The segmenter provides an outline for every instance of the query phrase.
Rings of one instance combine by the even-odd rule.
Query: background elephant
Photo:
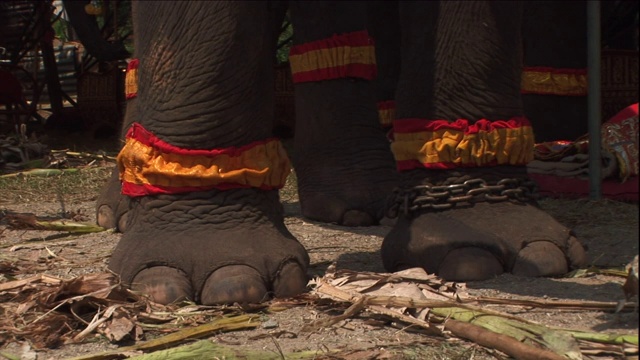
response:
[[[587,133],[587,37],[586,30],[587,24],[586,1],[526,1],[524,10],[523,33],[524,60],[525,69],[540,68],[552,69],[571,79],[582,79],[581,86],[570,89],[547,89],[543,91],[524,91],[523,100],[525,113],[536,125],[536,138],[538,142],[561,140],[573,140]],[[606,1],[601,3],[602,47],[603,51],[602,74],[602,122],[606,121],[629,104],[637,101],[637,91],[633,89],[619,88],[608,89],[609,77],[624,77],[633,78],[631,73],[621,73],[606,64],[605,60],[609,49],[624,50],[638,50],[637,27],[638,3],[633,1]],[[612,90],[616,90],[611,94],[607,93]]]
[[[535,136],[537,142],[575,139],[587,133],[587,78],[587,38],[586,34],[587,18],[585,1],[525,1],[522,25],[523,49],[523,81],[521,85],[524,113],[536,125]],[[607,120],[621,109],[637,100],[637,90],[627,85],[627,81],[613,80],[619,78],[634,78],[633,74],[620,67],[619,62],[624,61],[625,51],[637,51],[637,23],[638,3],[631,1],[602,2],[601,9],[603,61],[602,65],[603,121]],[[398,19],[390,14],[395,14],[397,6],[394,2],[377,2],[375,6],[369,7],[372,26],[370,30],[378,45],[383,42],[389,51],[383,51],[379,45],[376,49],[380,76],[375,81],[382,85],[377,87],[377,98],[382,126],[391,127],[390,111],[395,111],[394,86],[399,74],[399,58],[394,55],[400,52]],[[559,88],[531,88],[530,81],[540,81],[535,76],[547,76],[551,72],[565,78],[560,80]],[[567,80],[572,81],[571,85],[564,87]],[[616,67],[608,63],[615,60]]]
[[[382,245],[383,264],[391,271],[418,265],[451,279],[466,280],[486,278],[506,271],[529,276],[556,275],[585,263],[584,251],[569,231],[536,208],[529,197],[507,195],[521,192],[533,139],[523,113],[520,92],[522,3],[509,2],[395,2],[386,14],[378,11],[385,3],[339,2],[291,2],[290,7],[295,36],[290,58],[295,86],[297,121],[293,164],[296,170],[303,215],[316,220],[351,225],[372,225],[382,217],[386,198],[399,182],[410,187],[393,200],[405,204],[406,211]],[[131,198],[126,203],[126,231],[112,256],[110,267],[127,283],[164,303],[187,298],[206,304],[261,301],[269,294],[288,296],[305,290],[308,258],[305,250],[285,228],[277,191],[289,172],[288,158],[277,140],[270,137],[273,109],[273,56],[277,29],[286,10],[282,2],[136,2],[133,13],[139,83],[137,96],[126,111],[126,142],[118,160],[123,193]],[[385,93],[394,95],[396,110],[392,148],[379,126],[376,102]],[[401,35],[401,47],[380,35],[377,39],[379,65],[376,69],[372,34],[383,34],[386,27]],[[424,197],[437,202],[443,193],[448,208],[424,205]],[[398,62],[381,60],[399,51]],[[517,184],[515,189],[504,188],[505,179]],[[462,200],[456,189],[466,189]],[[505,192],[492,196],[496,187]]]

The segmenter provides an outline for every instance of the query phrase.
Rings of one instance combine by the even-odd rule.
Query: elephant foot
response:
[[[109,229],[115,229],[120,232],[126,232],[127,217],[129,206],[129,198],[121,194],[121,184],[118,175],[117,167],[112,173],[111,177],[98,198],[96,205],[96,221],[99,226]]]
[[[366,199],[354,199],[347,195],[323,193],[325,194],[305,193],[299,193],[301,205],[303,215],[310,219],[327,223],[333,223],[345,226],[357,227],[358,226],[372,226],[378,224],[381,217],[382,211],[384,204],[384,198],[380,196],[385,190],[379,190],[379,193],[372,194]]]
[[[298,181],[298,192],[302,213],[306,217],[313,220],[347,226],[368,226],[377,225],[384,215],[384,209],[387,197],[398,184],[398,174],[384,137],[381,142],[376,142],[367,145],[363,144],[356,150],[334,149],[331,155],[298,155],[294,164]]]
[[[505,256],[501,254],[495,254],[483,248],[470,246],[451,250],[444,258],[437,273],[445,279],[464,281],[485,280],[502,274],[505,270],[503,263],[500,259]],[[515,275],[529,277],[557,276],[568,272],[571,261],[567,261],[567,257],[557,244],[549,241],[537,241],[528,244],[518,252],[517,257],[510,272]],[[570,256],[581,249],[568,250]],[[575,237],[570,237],[568,242],[575,242]]]
[[[383,217],[387,197],[399,182],[398,173],[387,141],[378,124],[374,127],[361,126],[358,130],[351,129],[342,134],[345,138],[309,149],[309,147],[300,148],[300,143],[305,143],[303,133],[296,139],[298,147],[293,158],[297,177],[298,192],[302,213],[306,217],[313,220],[347,226],[376,226]],[[336,128],[328,127],[334,133]],[[333,135],[334,139],[340,135]]]
[[[123,235],[113,254],[109,265],[110,269],[119,274],[124,284],[130,285],[132,289],[149,295],[153,301],[165,304],[188,299],[204,305],[235,303],[258,303],[273,297],[289,297],[304,292],[308,280],[306,272],[309,261],[306,251],[284,226],[281,205],[276,191],[263,191],[255,189],[234,190],[151,196],[133,199],[129,216],[131,220],[129,228]]]
[[[386,198],[398,183],[398,173],[386,134],[380,125],[373,94],[372,85],[368,82],[349,78],[296,84],[296,133],[294,139],[293,166],[296,172],[299,196],[302,214],[312,220],[349,226],[368,226],[377,224],[382,218]]]
[[[432,187],[416,198],[410,195],[407,203],[408,215],[399,215],[396,225],[383,241],[381,252],[385,268],[390,271],[413,267],[421,267],[448,280],[457,281],[485,280],[507,272],[522,276],[534,277],[563,275],[571,269],[587,265],[587,258],[584,248],[569,230],[539,208],[531,200],[508,198],[465,188],[460,193],[461,185],[448,184]],[[435,197],[448,191],[458,192],[453,196],[446,195],[440,204],[446,204],[438,208]]]

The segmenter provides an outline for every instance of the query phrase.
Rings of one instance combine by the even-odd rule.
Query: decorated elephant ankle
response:
[[[414,170],[406,174],[408,179],[423,179],[422,184],[397,189],[389,207],[389,216],[399,216],[396,225],[384,240],[381,251],[384,265],[387,270],[394,271],[411,267],[421,267],[446,279],[458,281],[484,280],[506,272],[524,276],[559,276],[574,268],[585,266],[587,262],[585,251],[571,231],[560,224],[537,206],[533,197],[533,183],[527,179],[525,168],[503,166],[460,170]]]
[[[307,283],[306,271],[309,261],[305,248],[288,232],[284,225],[277,191],[264,191],[256,189],[239,189],[226,191],[196,192],[183,194],[150,196],[131,199],[130,225],[114,251],[109,265],[110,269],[119,274],[124,283],[141,292],[150,295],[153,300],[164,304],[186,299],[205,304],[259,302],[266,300],[273,296],[284,297],[295,295],[304,291]]]
[[[123,194],[130,198],[127,216],[127,229],[113,253],[109,267],[121,277],[123,283],[151,296],[154,301],[165,303],[188,299],[203,304],[264,301],[274,295],[279,297],[295,295],[304,291],[307,283],[306,270],[310,261],[305,249],[284,226],[283,210],[277,190],[283,185],[290,171],[289,160],[278,140],[256,141],[245,146],[210,150],[194,150],[178,148],[162,140],[138,123],[134,123],[127,134],[125,145],[118,156],[119,172]]]
[[[117,157],[122,194],[130,198],[126,219],[127,228],[111,257],[109,267],[121,277],[122,282],[162,303],[187,299],[204,304],[263,301],[272,296],[290,296],[305,291],[309,259],[304,247],[286,230],[278,192],[291,172],[290,161],[281,143],[271,136],[274,112],[273,75],[273,55],[285,10],[270,3],[224,2],[161,3],[137,2],[132,5],[132,19],[136,26],[135,37],[137,62],[129,62],[126,80],[126,97],[131,100],[127,107],[125,145]],[[212,20],[225,25],[211,27]]]

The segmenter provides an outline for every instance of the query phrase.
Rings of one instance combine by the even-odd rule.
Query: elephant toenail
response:
[[[102,205],[98,207],[97,216],[97,221],[98,225],[104,228],[111,229],[116,227],[116,223],[114,211],[112,210],[110,206],[106,205]]]
[[[283,266],[276,279],[274,282],[274,292],[276,297],[291,297],[299,294],[305,292],[307,284],[309,279],[306,273],[298,263],[290,262]]]
[[[568,243],[568,248],[567,255],[570,262],[571,268],[579,268],[586,267],[589,262],[588,256],[586,251],[587,249],[580,243],[576,237],[570,236]]]
[[[244,265],[230,265],[218,269],[209,276],[204,285],[201,293],[200,300],[203,305],[225,304],[236,303],[258,303],[267,300],[268,296],[268,292],[264,282],[260,275],[254,268]]]
[[[117,230],[122,233],[126,232],[127,226],[128,216],[128,212],[123,213],[118,220],[118,223]]]
[[[475,247],[468,247],[451,250],[447,255],[442,262],[439,268],[438,275],[446,280],[455,281],[474,281],[485,280],[496,276],[502,274],[504,270],[503,266],[493,254],[487,250]]]
[[[142,270],[135,276],[132,282],[131,289],[140,292],[149,296],[152,301],[162,304],[168,304],[193,298],[193,290],[190,282],[183,272],[175,268],[163,266],[158,266]]]
[[[558,246],[548,241],[538,241],[529,244],[520,251],[513,268],[512,273],[515,275],[531,277],[554,276],[562,275],[568,272],[568,265],[564,254]]]

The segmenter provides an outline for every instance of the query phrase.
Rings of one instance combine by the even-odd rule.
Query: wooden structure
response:
[[[66,124],[77,126],[78,122],[72,119],[82,118],[82,130],[87,130],[107,124],[115,129],[119,127],[124,111],[124,96],[123,92],[124,74],[118,61],[102,62],[90,55],[79,42],[68,42],[54,46],[54,32],[52,26],[63,14],[60,2],[48,0],[12,0],[0,2],[0,85],[0,130],[14,127],[14,125],[26,123],[33,118],[44,124],[44,120],[38,113],[39,109],[52,112],[46,124],[55,127]],[[117,29],[111,21],[103,36],[108,36]],[[58,12],[54,6],[58,2]]]
[[[62,104],[56,67],[52,44],[53,34],[51,23],[53,8],[50,1],[39,0],[23,1],[0,1],[0,68],[0,76],[5,85],[0,91],[0,104],[5,108],[0,111],[0,122],[7,119],[9,123],[24,123],[31,117],[37,117],[36,108],[42,92],[46,84],[49,91],[52,107],[56,110],[61,110]],[[41,54],[47,75],[44,82],[39,82],[36,76],[38,69],[25,67],[24,59],[35,54]]]

